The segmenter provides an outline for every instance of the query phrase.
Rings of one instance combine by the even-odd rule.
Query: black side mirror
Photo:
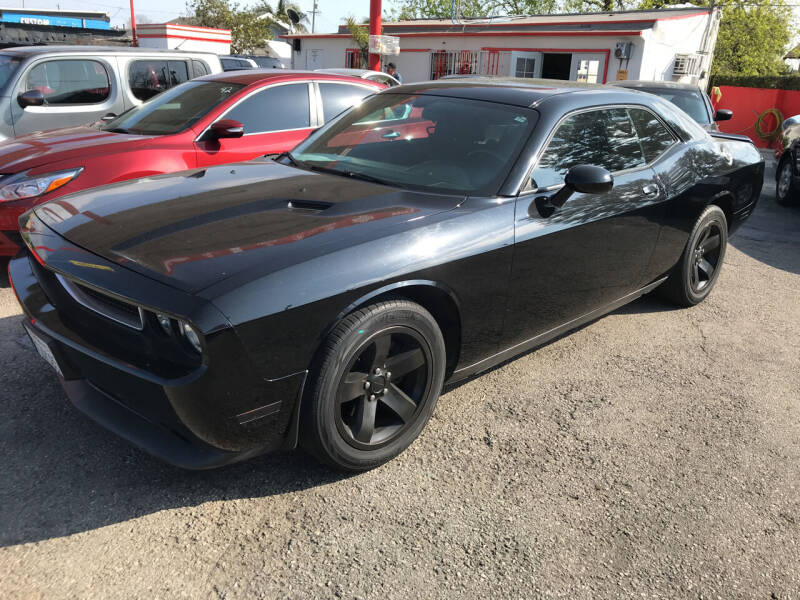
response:
[[[41,106],[45,104],[44,94],[39,90],[31,90],[18,95],[18,103],[24,108],[30,106]]]
[[[717,122],[730,120],[733,116],[733,111],[728,109],[720,109],[715,112],[714,119]]]
[[[582,164],[570,168],[566,174],[564,179],[565,185],[550,199],[550,203],[555,207],[561,207],[571,195],[577,192],[587,194],[598,194],[607,192],[611,190],[613,186],[613,175],[604,168],[591,165]]]
[[[208,134],[209,139],[238,138],[242,137],[244,134],[244,127],[242,123],[232,119],[221,119],[210,126]]]

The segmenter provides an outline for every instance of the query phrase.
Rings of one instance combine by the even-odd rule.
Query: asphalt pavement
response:
[[[702,306],[680,310],[646,297],[572,334],[447,391],[422,437],[400,458],[372,472],[347,478],[330,472],[299,452],[271,455],[213,472],[184,472],[162,464],[114,437],[70,407],[49,368],[37,357],[19,325],[19,310],[6,280],[0,279],[0,596],[6,598],[566,598],[800,599],[800,210],[776,206],[771,176],[754,216],[732,239],[717,288]]]

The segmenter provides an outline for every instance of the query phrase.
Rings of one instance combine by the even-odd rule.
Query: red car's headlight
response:
[[[38,197],[61,187],[74,179],[83,171],[83,167],[33,176],[13,176],[2,185],[0,185],[0,202]]]

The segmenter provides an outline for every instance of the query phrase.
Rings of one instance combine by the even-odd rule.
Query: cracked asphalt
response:
[[[422,437],[400,458],[370,473],[347,478],[327,471],[299,452],[267,456],[211,473],[183,472],[159,463],[92,423],[68,404],[54,377],[25,339],[8,281],[0,279],[0,589],[3,598],[601,598],[784,599],[800,597],[800,211],[776,206],[771,172],[759,206],[747,225],[732,238],[718,285],[707,303],[682,311],[646,297],[568,336],[446,392]]]

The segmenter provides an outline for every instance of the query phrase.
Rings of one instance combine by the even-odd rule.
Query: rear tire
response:
[[[443,385],[446,360],[444,340],[435,319],[422,306],[406,300],[388,300],[356,311],[345,317],[327,338],[310,376],[310,385],[304,401],[301,428],[301,445],[321,461],[339,470],[358,472],[372,469],[399,455],[418,437],[432,414]]]
[[[667,280],[657,290],[660,296],[680,306],[689,307],[699,304],[709,295],[715,284],[724,260],[728,238],[727,220],[722,209],[715,205],[709,205],[698,219],[691,233],[681,258],[670,272]]]
[[[790,154],[788,157],[781,161],[779,165],[776,180],[776,202],[781,205],[786,206],[797,204],[800,194],[794,181],[792,165],[792,158]]]

